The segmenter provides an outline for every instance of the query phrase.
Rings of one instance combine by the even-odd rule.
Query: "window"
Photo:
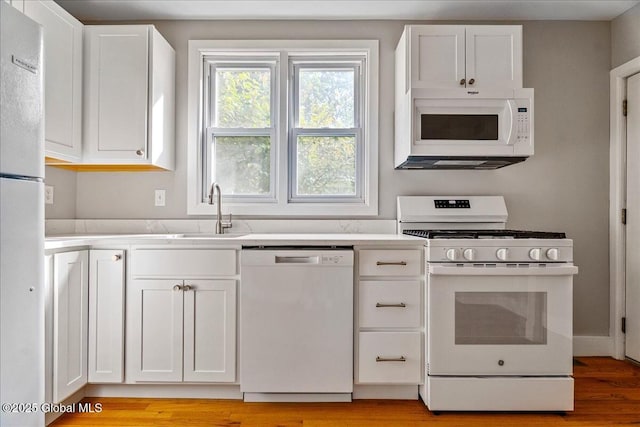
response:
[[[207,85],[207,91],[203,111],[207,113],[205,123],[206,142],[203,148],[205,152],[203,165],[205,190],[215,181],[224,189],[225,195],[240,200],[274,199],[273,152],[272,146],[275,140],[274,109],[275,68],[276,64],[274,60],[254,58],[247,60],[217,57],[204,57]]]
[[[208,202],[208,191],[213,181],[221,185],[225,209],[239,215],[312,215],[317,216],[376,215],[377,209],[377,41],[189,41],[189,57],[188,214],[211,214],[216,211]]]

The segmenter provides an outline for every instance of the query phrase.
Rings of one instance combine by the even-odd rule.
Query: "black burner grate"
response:
[[[499,238],[528,239],[562,239],[566,238],[566,234],[562,232],[546,232],[536,231],[514,230],[404,230],[403,234],[431,239],[484,239]]]

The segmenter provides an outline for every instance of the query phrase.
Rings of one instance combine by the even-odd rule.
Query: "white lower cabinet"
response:
[[[360,332],[359,337],[359,356],[358,360],[359,370],[359,381],[363,383],[384,383],[407,384],[418,384],[421,379],[420,367],[421,355],[421,337],[419,332]]]
[[[356,367],[356,384],[380,384],[417,385],[422,382],[423,369],[421,351],[424,332],[424,320],[425,316],[423,298],[424,293],[423,264],[423,248],[389,249],[379,248],[357,249],[358,267],[357,298]]]
[[[131,324],[132,344],[131,350],[136,357],[136,363],[132,366],[131,379],[135,381],[160,382],[233,382],[235,378],[235,317],[236,285],[235,280],[142,280],[133,280],[130,304],[136,315]]]
[[[135,357],[136,362],[129,372],[131,379],[135,381],[152,381],[175,382],[182,381],[183,301],[182,282],[174,280],[132,280],[128,303],[135,314],[126,333],[133,336],[132,346],[129,350]]]
[[[132,254],[132,278],[127,289],[127,382],[236,382],[236,300],[237,274],[235,250],[186,250],[134,250]],[[213,277],[202,279],[182,279],[178,278],[192,275],[194,271],[204,272]],[[191,265],[195,259],[199,259],[206,254],[201,266]],[[221,268],[212,270],[211,266],[219,263]],[[155,263],[156,269],[151,268]]]
[[[236,303],[236,285],[235,280],[203,280],[184,282],[191,288],[184,291],[184,358],[183,381],[231,382],[235,381]]]
[[[120,383],[124,381],[124,313],[125,265],[124,250],[91,250],[89,256],[89,323],[88,356],[88,383]]]
[[[53,292],[53,402],[60,402],[86,385],[88,374],[87,360],[88,290],[88,250],[54,254]]]

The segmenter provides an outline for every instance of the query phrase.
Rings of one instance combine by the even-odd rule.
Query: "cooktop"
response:
[[[566,234],[562,232],[549,232],[535,231],[498,229],[494,230],[469,230],[464,229],[460,230],[404,230],[403,234],[431,239],[522,239],[562,239],[566,238]]]

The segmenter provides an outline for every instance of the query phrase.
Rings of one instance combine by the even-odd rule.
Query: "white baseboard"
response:
[[[608,336],[573,336],[573,352],[574,356],[614,356],[614,343],[612,338]]]
[[[353,394],[353,399],[384,399],[407,400],[418,400],[418,386],[414,385],[354,385]]]
[[[156,398],[198,398],[221,399],[242,399],[242,394],[239,385],[187,384],[171,385],[161,384],[91,384],[86,386],[84,394],[88,397],[123,397]]]
[[[351,393],[260,393],[244,392],[244,402],[352,402]]]
[[[68,406],[76,404],[82,400],[85,396],[85,392],[86,388],[82,388],[58,404],[61,406]],[[45,425],[49,426],[48,425],[67,412],[52,410],[45,413]]]

